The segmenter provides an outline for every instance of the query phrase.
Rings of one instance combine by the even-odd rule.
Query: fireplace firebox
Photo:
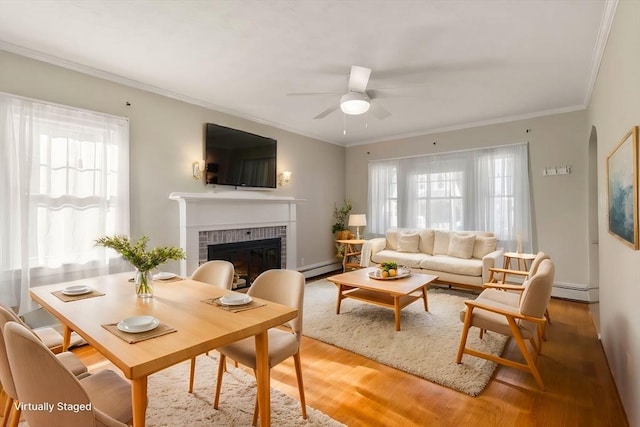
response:
[[[281,238],[270,238],[268,239],[254,240],[237,242],[207,245],[207,260],[225,260],[230,262],[234,265],[235,273],[233,288],[236,289],[248,288],[259,274],[267,270],[283,268],[281,264]]]

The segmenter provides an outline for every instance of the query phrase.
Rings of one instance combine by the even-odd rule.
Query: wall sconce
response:
[[[278,175],[278,182],[280,186],[282,186],[287,185],[290,181],[292,173],[291,171],[284,171]]]
[[[192,164],[192,175],[193,179],[199,180],[202,179],[202,175],[204,167],[204,161],[194,161]]]

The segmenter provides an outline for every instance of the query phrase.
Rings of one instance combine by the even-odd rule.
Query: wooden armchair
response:
[[[465,301],[465,307],[460,313],[460,317],[464,324],[456,363],[460,364],[464,354],[480,357],[507,366],[523,370],[532,374],[541,390],[544,390],[544,384],[536,366],[536,359],[541,350],[543,327],[547,320],[544,315],[550,298],[554,275],[554,265],[551,260],[547,259],[541,261],[537,270],[522,286],[513,287],[514,290],[522,290],[518,293],[506,292],[493,288],[485,289],[476,300]],[[466,347],[466,343],[469,331],[472,326],[478,327],[482,331],[491,331],[513,337],[526,362],[522,363],[490,354],[485,353]],[[529,351],[527,341],[532,345],[533,352]]]
[[[519,285],[507,285],[507,278],[509,275],[518,277],[524,280],[536,273],[541,262],[546,259],[551,259],[548,255],[543,252],[539,251],[531,264],[529,271],[505,269],[506,268],[489,268],[490,272],[489,283],[484,284],[483,288],[498,288],[506,291],[510,290],[517,291],[523,286]],[[545,316],[549,324],[552,324],[548,309],[545,312]],[[501,275],[501,281],[498,282],[494,275],[497,273]],[[499,283],[505,286],[498,287],[494,286],[495,283]]]

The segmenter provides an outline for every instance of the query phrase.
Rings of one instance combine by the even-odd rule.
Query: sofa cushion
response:
[[[434,230],[434,240],[433,255],[447,255],[449,247],[450,234],[448,231]]]
[[[451,256],[459,258],[468,259],[472,257],[476,240],[476,236],[472,235],[464,236],[453,232],[450,236],[449,246],[447,254]]]
[[[420,237],[419,246],[419,252],[427,254],[432,255],[433,251],[435,236],[434,230],[430,229],[423,229],[418,232]]]
[[[398,238],[398,251],[402,252],[406,252],[413,253],[419,252],[419,242],[420,236],[416,233],[401,233]]]
[[[483,257],[496,250],[497,244],[497,238],[477,235],[473,251],[473,257],[475,258],[482,259]]]
[[[426,254],[401,252],[385,249],[371,256],[372,261],[376,263],[388,262],[390,261],[398,263],[398,265],[418,269],[423,261],[424,259],[432,257]]]
[[[443,271],[455,274],[470,276],[482,276],[482,260],[472,258],[466,259],[452,257],[445,255],[436,255],[432,256],[424,256],[423,260],[420,263],[419,268],[437,271]]]

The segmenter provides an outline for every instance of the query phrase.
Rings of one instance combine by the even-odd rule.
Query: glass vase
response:
[[[152,275],[150,271],[141,271],[137,270],[135,276],[135,283],[136,295],[141,298],[149,298],[153,297],[153,280]]]

